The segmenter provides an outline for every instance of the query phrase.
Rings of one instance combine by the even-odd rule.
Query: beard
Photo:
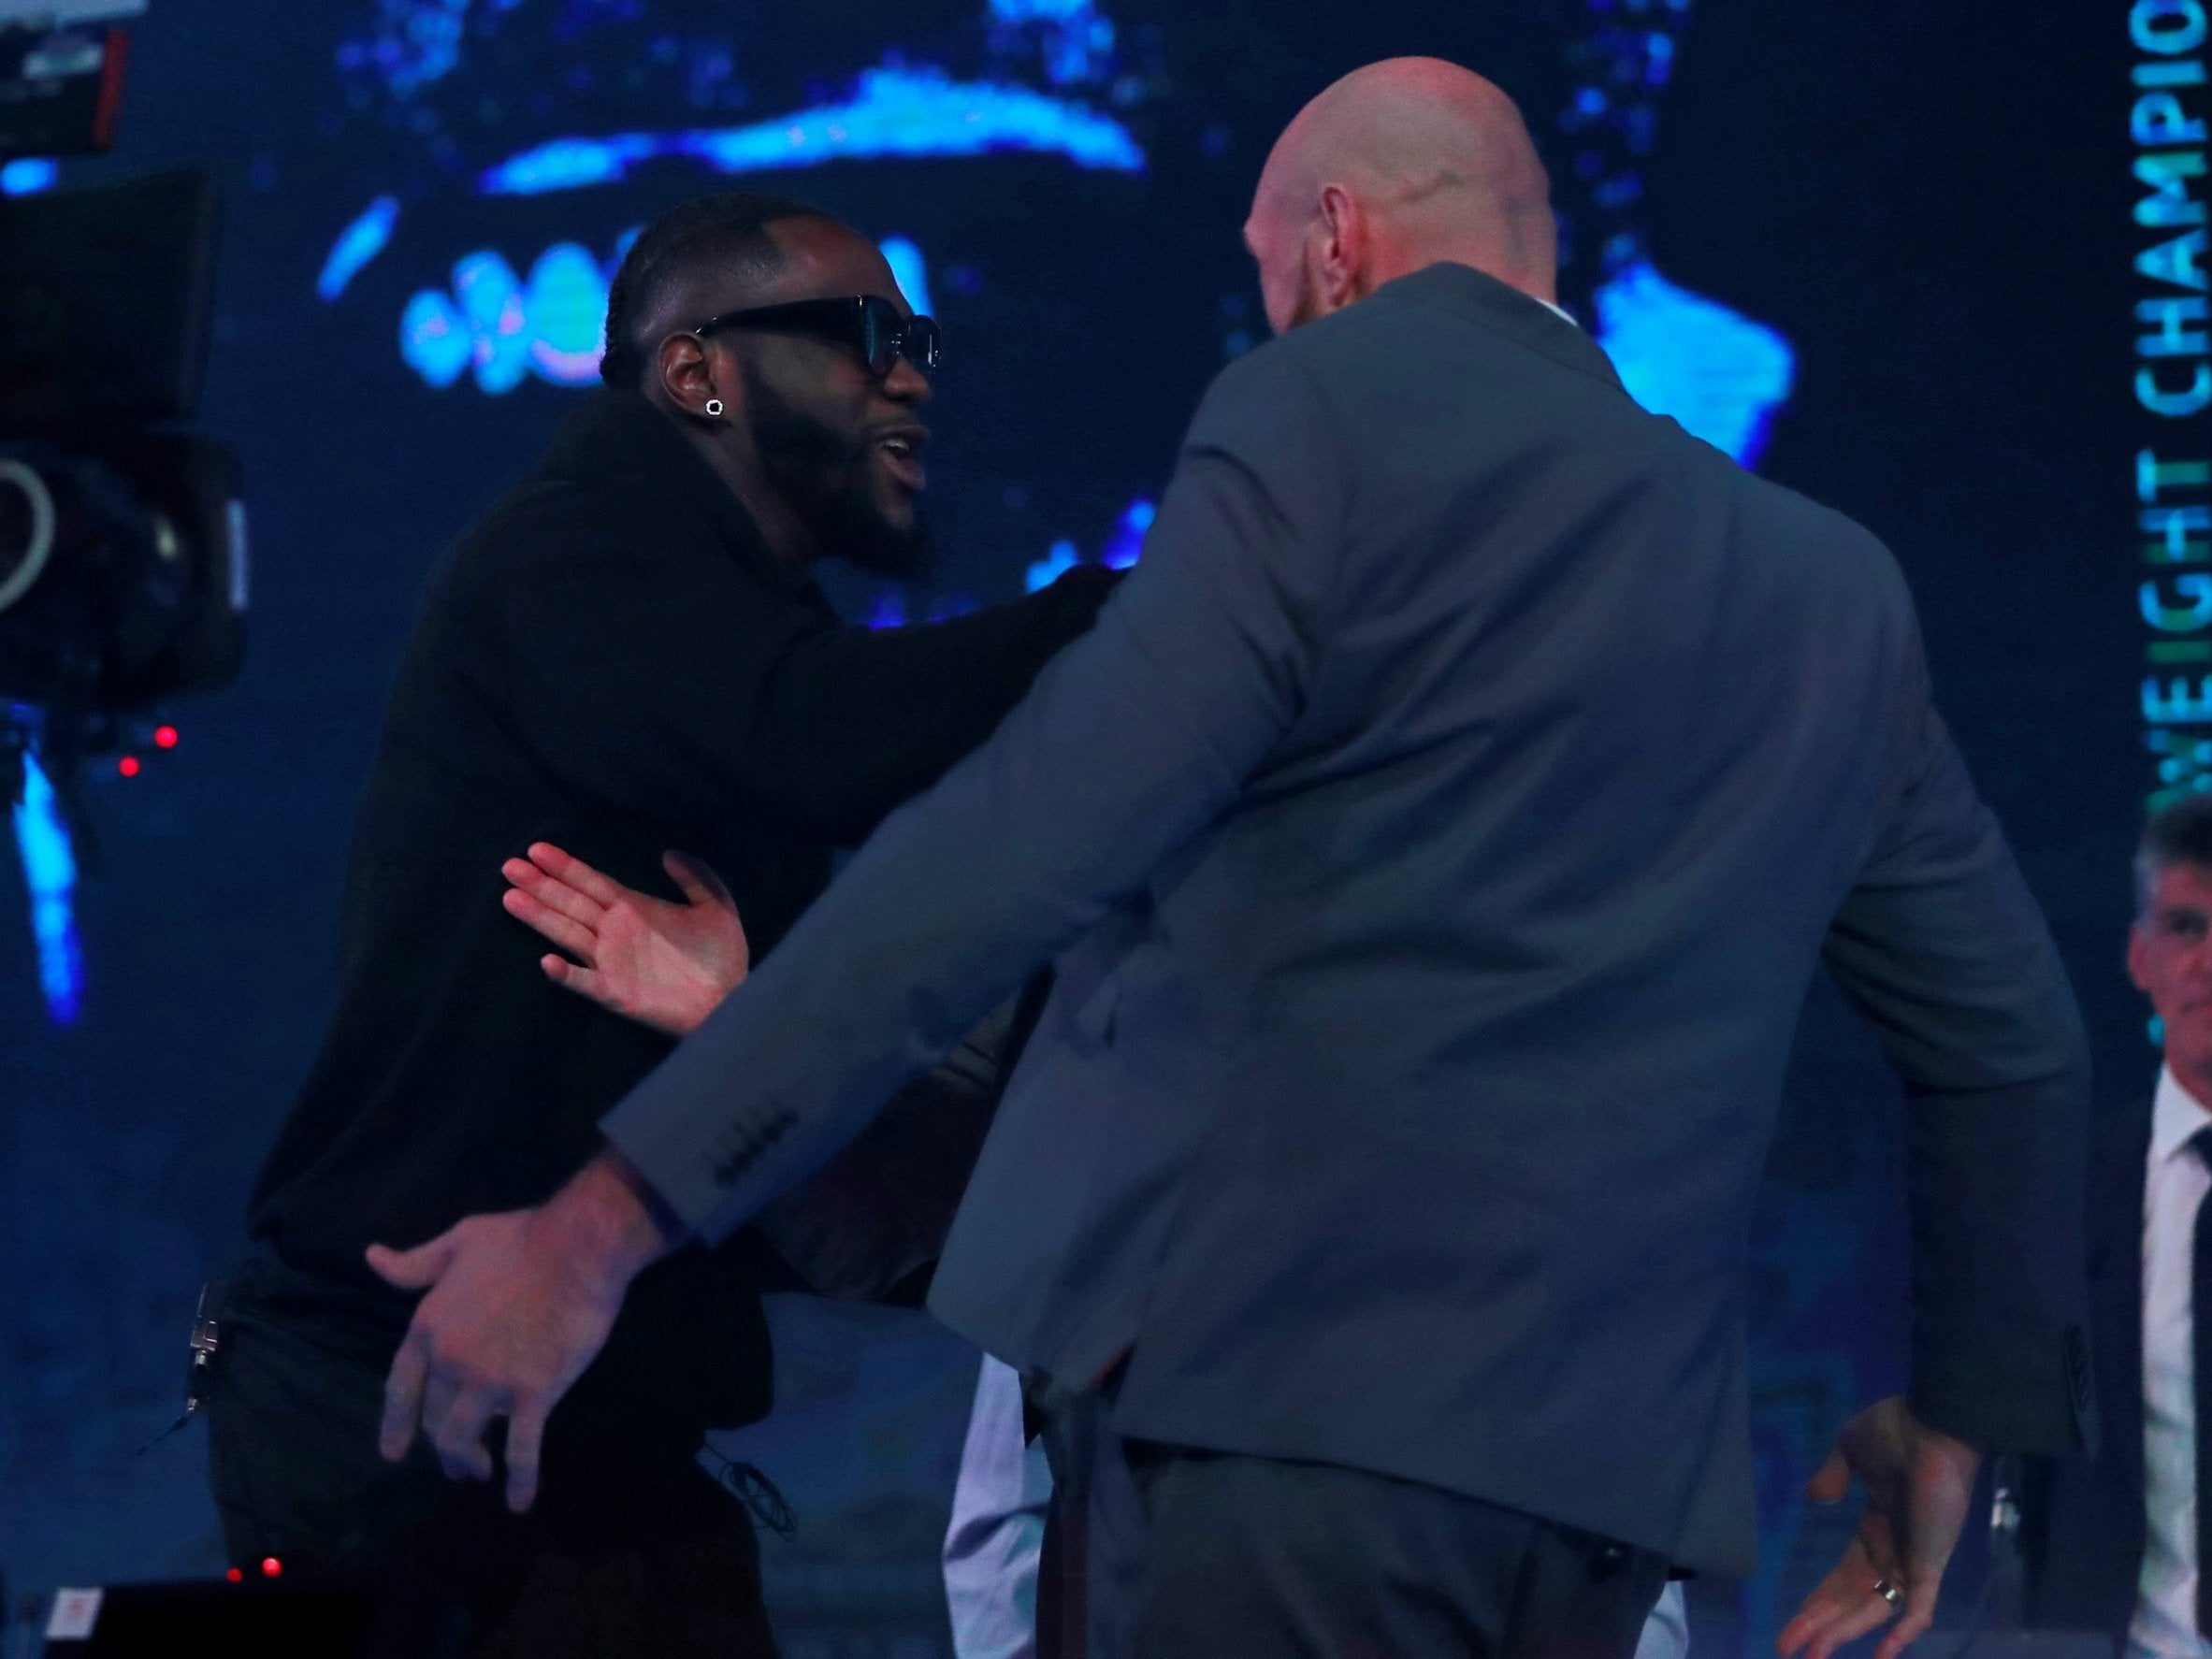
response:
[[[769,481],[790,503],[824,552],[871,574],[906,581],[923,574],[930,565],[931,541],[918,509],[913,524],[903,528],[887,517],[877,498],[873,442],[849,438],[797,410],[747,368],[745,372],[746,413],[758,457]]]
[[[1288,328],[1295,328],[1317,319],[1326,313],[1320,290],[1309,263],[1302,257],[1297,288]]]

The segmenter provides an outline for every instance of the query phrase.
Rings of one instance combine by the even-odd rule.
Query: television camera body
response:
[[[27,755],[51,780],[68,817],[82,822],[76,805],[82,760],[128,740],[130,721],[174,694],[227,684],[240,666],[247,594],[245,525],[234,458],[223,445],[182,427],[195,407],[210,331],[217,205],[212,180],[198,173],[169,173],[94,187],[0,196],[0,798],[21,801]],[[0,0],[0,161],[102,148],[110,140],[125,37],[114,16],[143,9],[144,0]]]

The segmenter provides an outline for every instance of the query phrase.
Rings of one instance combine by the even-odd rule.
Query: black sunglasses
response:
[[[828,339],[855,350],[872,376],[880,379],[889,375],[901,355],[925,373],[935,371],[942,358],[942,333],[933,320],[926,316],[904,316],[894,302],[879,295],[798,301],[721,313],[697,325],[691,332],[701,338],[724,327],[744,327],[807,333]]]

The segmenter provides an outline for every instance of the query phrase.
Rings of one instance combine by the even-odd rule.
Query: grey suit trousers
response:
[[[1432,1486],[1336,1465],[1205,1451],[1116,1438],[1092,1396],[1057,1403],[1045,1432],[1056,1468],[1055,1498],[1039,1600],[1039,1659],[1630,1659],[1668,1578],[1661,1556]]]

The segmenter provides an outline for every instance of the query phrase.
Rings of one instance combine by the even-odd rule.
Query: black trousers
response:
[[[565,1467],[549,1463],[538,1505],[525,1517],[508,1513],[497,1484],[447,1480],[423,1445],[401,1465],[383,1463],[375,1445],[383,1378],[382,1370],[244,1309],[224,1321],[217,1372],[206,1393],[211,1485],[231,1561],[249,1569],[273,1555],[290,1571],[327,1566],[384,1576],[446,1609],[442,1651],[501,1659],[773,1659],[776,1650],[762,1601],[757,1536],[747,1508],[696,1464],[694,1439],[629,1434],[580,1447],[571,1435]]]
[[[1663,1557],[1439,1488],[1349,1468],[1120,1441],[1103,1423],[1095,1395],[1080,1403],[1055,1402],[1046,1430],[1057,1479],[1039,1597],[1041,1659],[1630,1659],[1669,1574]]]

